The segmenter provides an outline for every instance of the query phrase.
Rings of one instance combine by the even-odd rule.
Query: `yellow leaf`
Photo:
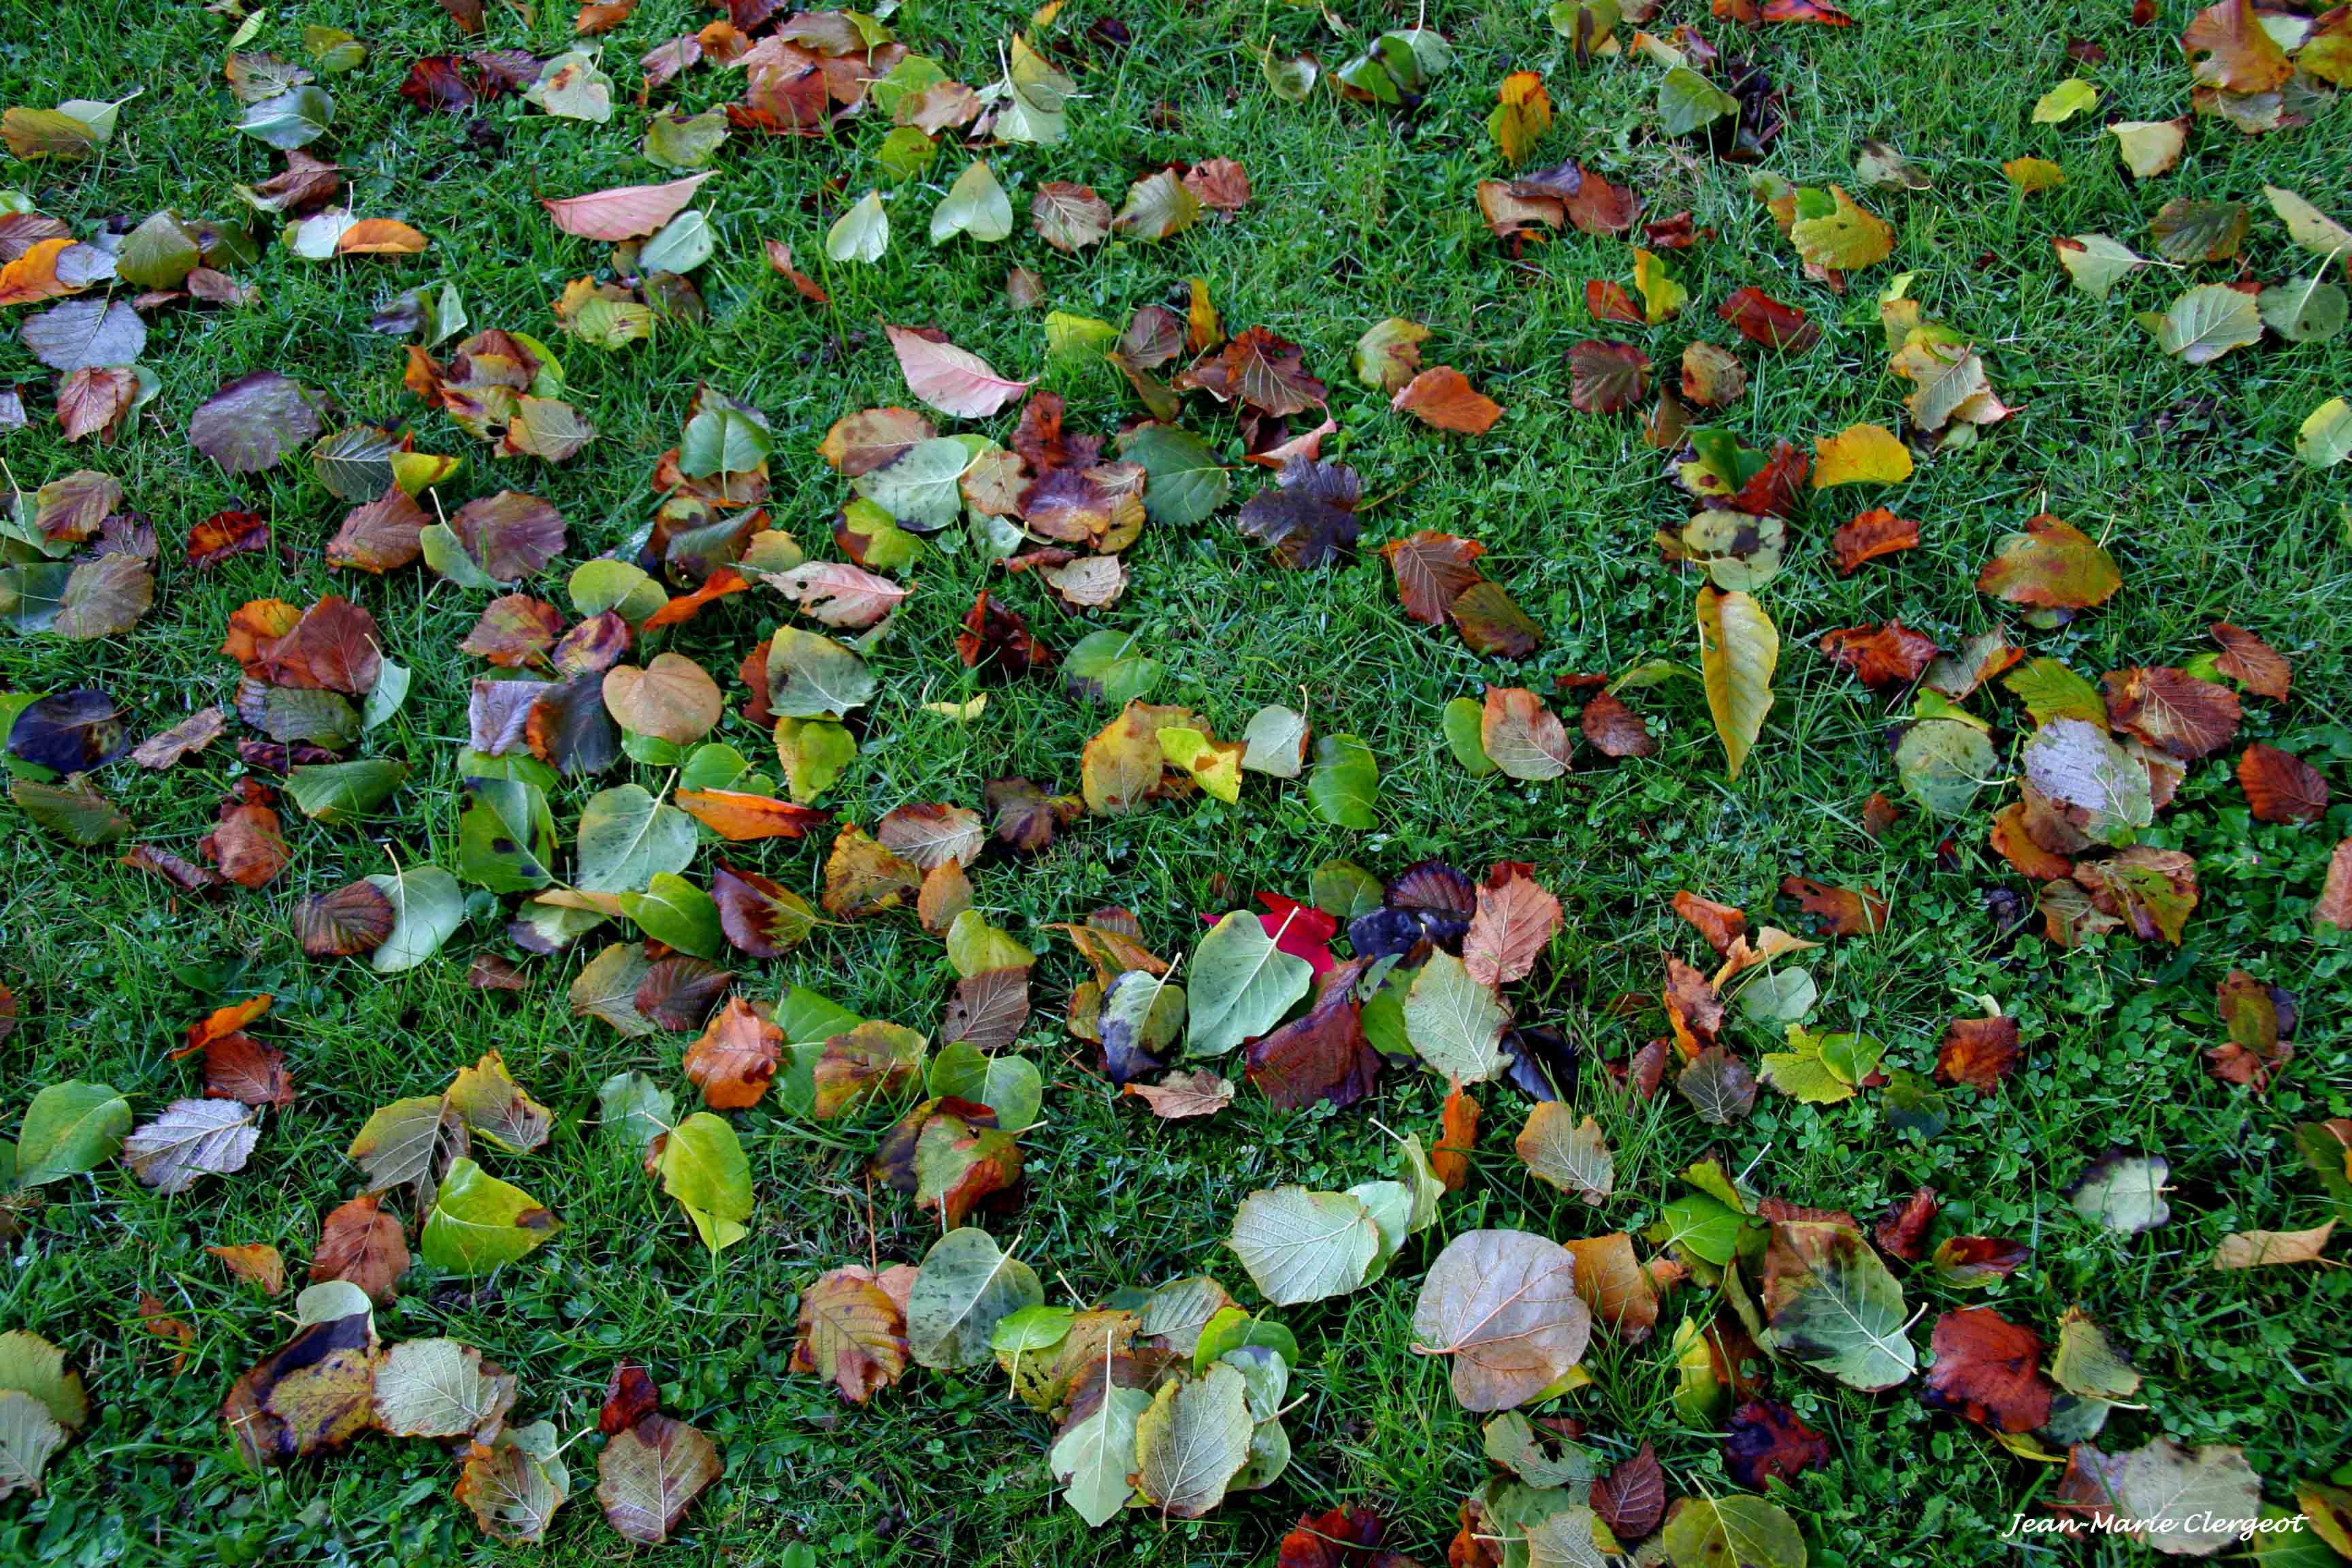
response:
[[[1746,593],[1720,591],[1709,584],[1699,591],[1696,603],[1702,674],[1708,706],[1727,754],[1727,777],[1737,779],[1773,703],[1771,685],[1779,647],[1778,630],[1758,602]]]
[[[1168,763],[1187,770],[1207,794],[1230,805],[1238,802],[1241,762],[1244,748],[1237,743],[1217,742],[1196,729],[1171,725],[1157,731],[1161,755]]]
[[[2162,121],[2126,121],[2111,124],[2107,130],[2117,141],[2119,157],[2135,179],[2144,180],[2169,171],[2178,163],[2185,144],[2187,123],[2186,119]]]
[[[2032,110],[2032,119],[2035,124],[2060,124],[2095,106],[2100,96],[2096,87],[2083,79],[2074,78],[2059,84],[2039,100]]]
[[[1893,432],[1878,425],[1856,424],[1833,436],[1815,439],[1816,459],[1811,483],[1816,490],[1853,483],[1894,483],[1908,479],[1915,469],[1910,451]]]
[[[1507,162],[1516,166],[1524,162],[1553,122],[1552,103],[1538,72],[1518,70],[1507,78],[1499,89],[1499,103],[1487,121],[1489,128]]]
[[[1648,249],[1635,247],[1635,288],[1643,296],[1647,321],[1653,324],[1662,323],[1677,313],[1688,300],[1688,290],[1669,274],[1663,260]]]
[[[2065,176],[2060,165],[2049,160],[2032,156],[2023,156],[2007,161],[2002,166],[2003,173],[2017,188],[2028,195],[2053,188],[2063,183]]]
[[[1800,218],[1790,226],[1790,235],[1803,259],[1816,266],[1839,270],[1854,270],[1886,259],[1895,244],[1893,226],[1859,206],[1842,187],[1832,186],[1830,193],[1835,205],[1833,212],[1817,218]]]

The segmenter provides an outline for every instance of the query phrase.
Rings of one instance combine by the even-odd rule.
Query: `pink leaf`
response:
[[[616,241],[652,235],[687,206],[699,184],[712,176],[709,172],[659,184],[623,186],[566,199],[546,199],[541,202],[561,231],[592,240]]]
[[[918,399],[947,414],[973,418],[989,416],[1022,395],[1034,383],[1003,379],[981,357],[917,329],[885,326],[910,391]]]

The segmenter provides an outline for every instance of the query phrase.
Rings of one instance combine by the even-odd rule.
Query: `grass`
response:
[[[1957,1227],[2031,1240],[2032,1265],[1990,1292],[2008,1317],[2048,1328],[2080,1301],[2150,1375],[2121,1434],[2240,1444],[2274,1500],[2346,1459],[2352,1359],[2341,1331],[2352,1286],[2340,1269],[2213,1276],[2201,1260],[2221,1235],[2319,1224],[2328,1211],[2284,1137],[2291,1122],[2352,1113],[2346,948],[2314,943],[2307,907],[2352,810],[2294,829],[2251,823],[2226,769],[2201,766],[2153,837],[2197,854],[2204,887],[2180,950],[2000,941],[1979,903],[2011,880],[1979,820],[1943,830],[1915,814],[1877,842],[1860,828],[1873,790],[1894,790],[1881,704],[1804,647],[1824,628],[1899,617],[1950,645],[1997,622],[1972,587],[1995,539],[2048,509],[2103,538],[2128,584],[2107,607],[2031,645],[2092,671],[2193,656],[2210,619],[2249,626],[2296,660],[2295,700],[2249,704],[2248,730],[2329,770],[2348,767],[2346,470],[2312,472],[2289,456],[2295,424],[2345,383],[2342,344],[2273,345],[2188,368],[2156,353],[2131,310],[2159,309],[2183,280],[2151,268],[2101,304],[2076,294],[2049,239],[2094,229],[2143,239],[2147,217],[2176,194],[2255,205],[2261,185],[2352,212],[2352,108],[2260,139],[2200,123],[2177,172],[2128,182],[2095,122],[2183,111],[2179,0],[2131,29],[2120,6],[1859,4],[1852,30],[1782,27],[1736,39],[1686,3],[1658,23],[1752,53],[1786,87],[1789,125],[1768,166],[1815,184],[1844,181],[1864,136],[1894,140],[1937,173],[1931,193],[1876,198],[1929,311],[1992,345],[1989,363],[2016,416],[1973,448],[1925,463],[1895,505],[1924,521],[1924,545],[1843,581],[1822,544],[1837,507],[1798,528],[1792,567],[1764,595],[1784,633],[1780,698],[1757,757],[1735,785],[1693,687],[1643,701],[1666,738],[1653,762],[1589,768],[1550,786],[1468,778],[1450,761],[1436,718],[1485,683],[1694,658],[1693,584],[1649,542],[1685,510],[1633,426],[1568,407],[1567,348],[1594,334],[1582,281],[1630,273],[1621,243],[1569,234],[1514,268],[1480,223],[1472,187],[1499,163],[1485,132],[1507,69],[1541,68],[1559,102],[1539,156],[1632,180],[1654,215],[1688,207],[1717,238],[1674,258],[1694,304],[1681,321],[1630,332],[1662,365],[1693,335],[1729,340],[1712,305],[1748,283],[1802,304],[1828,327],[1822,347],[1797,361],[1746,353],[1756,376],[1736,424],[1751,441],[1892,420],[1903,386],[1885,374],[1874,290],[1890,268],[1840,298],[1802,278],[1738,168],[1696,159],[1654,133],[1654,71],[1621,62],[1579,70],[1528,6],[1433,16],[1461,57],[1411,119],[1318,95],[1299,107],[1265,91],[1256,55],[1359,46],[1333,38],[1309,9],[1151,1],[1075,10],[1056,29],[1084,66],[1070,139],[994,157],[1022,210],[1041,179],[1083,180],[1114,196],[1138,173],[1171,160],[1240,158],[1256,190],[1247,209],[1161,245],[1051,253],[1025,227],[1002,247],[937,250],[922,218],[961,159],[899,190],[890,255],[874,268],[819,266],[830,310],[803,306],[760,256],[760,238],[820,259],[824,228],[873,181],[880,126],[854,121],[831,142],[736,136],[704,203],[723,236],[701,277],[709,318],[614,354],[561,342],[577,400],[604,435],[561,468],[481,460],[462,487],[528,489],[570,520],[570,561],[622,545],[651,514],[653,463],[698,381],[761,407],[779,432],[773,512],[819,554],[842,486],[814,456],[839,415],[904,396],[880,321],[935,323],[1011,374],[1045,365],[1037,315],[1003,299],[1004,267],[1035,267],[1052,307],[1117,321],[1192,276],[1227,322],[1284,334],[1327,379],[1341,431],[1325,455],[1358,468],[1369,496],[1365,553],[1337,570],[1286,574],[1237,533],[1228,512],[1190,531],[1156,529],[1130,554],[1134,583],[1098,616],[1060,611],[1026,580],[997,586],[1058,647],[1099,624],[1131,630],[1169,668],[1158,699],[1192,705],[1231,734],[1259,704],[1300,699],[1320,726],[1364,737],[1383,773],[1378,831],[1323,826],[1296,786],[1092,821],[1024,864],[974,875],[991,916],[1017,932],[1118,902],[1164,953],[1260,886],[1303,893],[1308,870],[1346,854],[1385,872],[1427,856],[1528,859],[1570,910],[1549,960],[1517,992],[1521,1018],[1561,1026],[1583,1054],[1573,1099],[1602,1120],[1620,1174],[1604,1215],[1533,1184],[1507,1144],[1523,1108],[1489,1090],[1492,1132],[1469,1190],[1389,1279],[1289,1316],[1305,1346],[1296,1462],[1273,1489],[1166,1534],[1146,1520],[1092,1534],[1053,1495],[1042,1423],[992,1380],[916,1373],[870,1409],[786,1373],[797,1288],[841,1261],[919,1257],[928,1228],[903,1199],[868,1205],[859,1152],[890,1119],[878,1109],[820,1135],[758,1109],[740,1115],[761,1210],[750,1240],[713,1267],[660,1194],[595,1138],[594,1089],[641,1068],[682,1089],[671,1037],[631,1043],[568,1013],[576,953],[511,995],[467,989],[473,951],[509,952],[486,907],[443,955],[417,971],[300,958],[286,926],[302,894],[453,850],[472,596],[416,571],[352,585],[318,557],[343,509],[296,462],[241,485],[184,439],[192,408],[222,380],[268,365],[331,393],[350,418],[412,424],[425,447],[480,452],[401,390],[395,342],[369,331],[384,297],[446,279],[476,325],[551,336],[549,303],[602,249],[556,234],[540,196],[664,177],[636,153],[646,110],[626,103],[603,128],[509,101],[478,123],[423,113],[394,96],[411,58],[457,45],[429,0],[303,0],[275,8],[254,46],[294,57],[305,22],[342,26],[374,52],[333,94],[354,206],[433,237],[424,256],[244,269],[263,291],[240,311],[163,310],[144,356],[163,384],[114,447],[69,447],[45,419],[0,441],[27,487],[82,466],[121,478],[164,540],[158,605],[137,632],[96,645],[0,641],[0,682],[14,690],[103,687],[143,732],[225,698],[235,668],[215,653],[228,612],[248,597],[357,595],[417,686],[403,716],[369,742],[415,770],[362,830],[295,823],[292,867],[265,892],[188,903],[101,853],[47,839],[0,812],[0,970],[26,1011],[4,1052],[11,1118],[35,1085],[104,1079],[145,1111],[187,1089],[176,1031],[226,994],[278,997],[267,1037],[288,1048],[300,1100],[270,1121],[252,1166],[176,1201],[118,1168],[47,1189],[0,1289],[0,1321],[64,1343],[91,1376],[95,1425],[51,1466],[47,1496],[0,1504],[0,1562],[427,1563],[505,1561],[447,1496],[453,1468],[429,1445],[366,1441],[326,1461],[247,1476],[236,1465],[215,1408],[230,1380],[285,1337],[286,1305],[226,1279],[205,1243],[265,1241],[308,1258],[319,1214],[354,1187],[341,1149],[374,1106],[421,1092],[493,1047],[560,1116],[553,1139],[500,1169],[560,1211],[564,1233],[523,1264],[484,1281],[418,1270],[378,1318],[386,1339],[449,1334],[523,1375],[524,1408],[589,1426],[616,1356],[646,1360],[684,1415],[720,1445],[728,1475],[663,1561],[769,1563],[803,1539],[824,1563],[1265,1562],[1297,1515],[1370,1500],[1400,1521],[1391,1543],[1441,1562],[1458,1499],[1484,1477],[1476,1425],[1409,1349],[1419,1272],[1445,1236],[1481,1224],[1568,1236],[1644,1224],[1676,1171],[1718,1143],[1729,1164],[1789,1198],[1874,1216],[1927,1183]],[[1948,1019],[1992,995],[2023,1021],[2027,1059],[1998,1094],[1954,1096],[1952,1126],[1933,1142],[1890,1129],[1873,1098],[1819,1110],[1766,1094],[1753,1120],[1712,1137],[1673,1099],[1628,1102],[1596,1066],[1656,1030],[1605,1007],[1656,987],[1659,949],[1696,947],[1666,909],[1679,888],[1765,912],[1786,874],[1885,890],[1886,934],[1835,946],[1816,963],[1822,1019],[1889,1042],[1889,1064],[1926,1068]],[[1018,1211],[988,1222],[1035,1262],[1057,1300],[1210,1269],[1243,1284],[1219,1239],[1252,1188],[1347,1185],[1387,1167],[1385,1127],[1431,1129],[1437,1089],[1422,1074],[1391,1072],[1370,1105],[1284,1115],[1250,1092],[1211,1123],[1156,1124],[1085,1069],[1045,1007],[1034,1043],[1048,1097]],[[16,165],[6,177],[81,231],[169,205],[187,218],[241,211],[230,187],[276,165],[236,134],[216,64],[229,24],[189,3],[10,8],[0,17],[0,102],[142,96],[111,147],[85,166]],[[2106,1541],[2088,1549],[1995,1539],[2055,1478],[1901,1391],[1873,1399],[1787,1371],[1772,1390],[1831,1438],[1834,1460],[1786,1498],[1819,1563],[2126,1560]],[[875,653],[882,687],[853,771],[829,805],[863,821],[918,800],[977,801],[986,779],[1019,773],[1064,788],[1107,717],[1042,687],[999,693],[961,727],[922,710],[971,693],[950,647],[984,572],[970,555],[928,554],[894,636]],[[1422,526],[1488,545],[1491,574],[1544,626],[1547,643],[1513,669],[1407,621],[1370,546]],[[754,994],[814,984],[858,1013],[929,1027],[948,971],[910,923],[823,932],[787,961],[745,965]],[[1570,1403],[1608,1457],[1655,1443],[1679,1489],[1726,1487],[1718,1434],[1679,1423],[1660,1346],[1596,1347],[1597,1388]],[[1392,313],[1509,415],[1487,437],[1444,437],[1387,415],[1345,372],[1354,339]],[[2302,1054],[2259,1100],[2205,1076],[2197,1050],[2216,1037],[2213,982],[2232,966],[2301,994]],[[2130,1240],[2082,1223],[2058,1195],[2112,1141],[2172,1159],[2176,1219]],[[160,776],[109,770],[143,839],[190,855],[239,770],[228,747]],[[892,20],[917,50],[976,84],[1017,7],[911,5]],[[181,563],[192,523],[235,500],[268,513],[289,551],[195,575]],[[775,613],[737,598],[705,615],[675,645],[731,669]],[[1133,411],[1108,369],[1044,366],[1078,428],[1106,429]],[[651,44],[707,19],[686,0],[650,0],[609,40],[616,76]],[[2028,127],[2023,104],[2081,68],[2103,88],[2100,113],[2062,128]],[[551,55],[568,40],[569,11],[494,6],[494,42]],[[560,1519],[549,1561],[617,1553],[584,1491]],[[175,1375],[134,1308],[152,1291],[197,1328]],[[2027,199],[1998,165],[2022,152],[2058,158],[2067,183]],[[772,844],[745,858],[813,888],[822,846]],[[691,72],[656,106],[717,103],[739,79]],[[2300,266],[2265,216],[2254,264],[2273,278]],[[1066,948],[1039,937],[1048,1001],[1077,969]],[[1975,1300],[1906,1271],[1906,1289],[1929,1312]],[[1077,35],[1116,16],[1132,45],[1109,50]],[[0,377],[45,377],[11,333]],[[1410,23],[1410,14],[1347,7],[1357,29]],[[721,735],[758,755],[766,737],[731,715]],[[2079,68],[2063,51],[2080,35],[2108,51]]]

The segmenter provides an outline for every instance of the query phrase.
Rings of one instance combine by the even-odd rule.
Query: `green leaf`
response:
[[[1364,1284],[1381,1247],[1381,1235],[1367,1205],[1353,1194],[1310,1191],[1303,1186],[1288,1185],[1247,1194],[1237,1208],[1227,1243],[1266,1300],[1278,1307],[1304,1303],[1351,1292]]]
[[[294,768],[287,774],[286,794],[307,816],[330,825],[349,823],[366,816],[387,798],[407,776],[407,764],[392,759],[365,759],[340,763],[306,765]]]
[[[989,1342],[998,1323],[1013,1312],[1043,1302],[1043,1288],[1033,1268],[1003,1252],[985,1230],[969,1226],[951,1231],[931,1246],[924,1258],[907,1300],[907,1338],[914,1360],[925,1366],[947,1371],[982,1364],[992,1359]]]
[[[133,1121],[127,1100],[108,1084],[68,1080],[43,1088],[32,1098],[20,1128],[16,1151],[16,1184],[20,1187],[36,1186],[92,1170],[114,1157]]]
[[[1989,737],[1977,726],[1953,720],[1936,719],[1919,721],[1906,727],[1895,747],[1895,761],[1906,794],[1931,814],[1947,819],[1966,816],[1979,791],[2000,777],[2000,759]]]
[[[68,1441],[68,1434],[41,1403],[21,1390],[0,1390],[0,1500],[24,1489],[38,1492],[47,1461]]]
[[[953,1041],[945,1046],[928,1067],[926,1090],[932,1098],[950,1097],[985,1105],[996,1112],[999,1127],[1017,1132],[1035,1125],[1042,1102],[1043,1082],[1036,1065],[1027,1058],[1008,1052],[991,1056],[968,1041]]]
[[[896,521],[929,532],[948,527],[961,514],[964,502],[959,481],[974,459],[971,448],[963,441],[951,437],[936,437],[916,443],[889,462],[852,479],[852,489],[879,507]]]
[[[554,828],[545,794],[535,784],[520,780],[469,778],[464,782],[467,804],[459,816],[458,871],[466,880],[498,893],[537,890],[553,881]]]
[[[412,968],[432,957],[456,931],[464,919],[464,896],[455,877],[436,866],[414,866],[388,874],[372,875],[364,879],[384,895],[393,907],[395,919],[392,931],[371,956],[371,966],[376,973],[394,973]]]
[[[675,1097],[645,1073],[632,1071],[614,1075],[601,1085],[598,1095],[598,1123],[604,1137],[627,1152],[632,1157],[640,1156],[653,1139],[662,1134],[675,1121]]]
[[[2096,106],[2101,94],[2094,84],[2080,78],[2070,78],[2044,94],[2036,103],[2032,113],[2032,122],[2037,124],[2060,124]]]
[[[825,242],[825,253],[834,262],[877,262],[887,250],[891,227],[878,191],[869,191],[830,226]]]
[[[961,234],[984,243],[996,243],[1010,237],[1014,221],[1009,199],[985,159],[975,158],[961,173],[934,211],[929,223],[929,237],[936,247]]]
[[[1049,1464],[1067,1502],[1090,1526],[1099,1528],[1117,1516],[1135,1492],[1130,1478],[1135,1469],[1136,1433],[1139,1417],[1153,1405],[1153,1395],[1144,1390],[1116,1384],[1106,1374],[1103,1399],[1089,1415],[1065,1428],[1049,1451]]]
[[[2263,289],[2257,299],[2258,310],[2265,325],[2287,341],[2296,343],[2332,340],[2343,331],[2347,319],[2347,295],[2336,283],[2315,279],[2296,279],[2285,284]]]
[[[1306,960],[1280,952],[1255,915],[1239,910],[1224,916],[1203,938],[1194,952],[1189,989],[1188,1055],[1219,1056],[1249,1038],[1267,1033],[1308,990],[1314,973]]]
[[[1693,1497],[1678,1500],[1659,1538],[1672,1568],[1805,1568],[1808,1559],[1804,1540],[1793,1519],[1774,1502],[1741,1493],[1717,1497]]]
[[[709,398],[686,425],[681,439],[678,460],[680,471],[691,478],[757,469],[768,458],[773,443],[771,433],[756,413],[728,401]]]
[[[1472,776],[1485,776],[1497,772],[1496,765],[1486,751],[1483,738],[1484,709],[1480,701],[1465,697],[1455,697],[1447,702],[1442,713],[1442,731],[1456,762]]]
[[[2352,455],[2352,405],[2343,397],[2332,397],[2319,405],[2305,419],[2300,426],[2294,448],[2296,457],[2310,467],[2324,468],[2340,463]]]
[[[2105,300],[2115,285],[2150,262],[2110,237],[2099,234],[2082,234],[2053,241],[2061,261],[2075,286],[2095,300]]]
[[[1159,423],[1148,423],[1136,427],[1119,439],[1118,451],[1123,459],[1142,465],[1148,477],[1143,503],[1150,521],[1167,527],[1189,528],[1204,521],[1226,503],[1231,489],[1229,473],[1207,442],[1194,433]]]
[[[767,668],[772,711],[782,717],[838,717],[870,701],[879,683],[862,659],[834,638],[793,627],[782,627],[773,634]]]
[[[526,1256],[561,1228],[561,1220],[521,1189],[488,1174],[469,1157],[456,1159],[440,1185],[423,1229],[421,1257],[433,1266],[464,1277],[485,1273]]]
[[[2142,313],[2136,319],[2154,334],[2161,350],[2191,364],[2210,363],[2233,349],[2259,342],[2264,329],[2256,299],[2226,285],[2204,284],[2187,289],[2163,314]]]
[[[1379,826],[1375,806],[1378,789],[1378,768],[1371,748],[1359,737],[1345,733],[1326,733],[1315,742],[1315,766],[1306,791],[1318,816],[1335,826],[1360,831],[1370,830]]]
[[[1812,1033],[1791,1022],[1787,1028],[1788,1051],[1763,1055],[1761,1081],[1808,1104],[1835,1104],[1852,1098],[1876,1068],[1886,1047],[1873,1037],[1855,1033]]]
[[[1769,1319],[1763,1347],[1864,1392],[1877,1392],[1901,1384],[1916,1369],[1916,1354],[1906,1336],[1906,1310],[1900,1287],[1858,1231],[1834,1221],[1790,1221],[1774,1226],[1775,1254],[1785,1260],[1764,1301]]]
[[[1471,1084],[1491,1079],[1507,1068],[1508,1058],[1500,1048],[1501,1036],[1510,1017],[1493,987],[1474,980],[1461,958],[1441,951],[1433,953],[1413,981],[1403,1004],[1403,1019],[1409,1043],[1439,1077]]]
[[[248,106],[236,122],[236,129],[281,152],[307,146],[325,133],[333,118],[333,100],[325,90],[314,85],[302,85],[290,91]]]
[[[658,801],[640,785],[628,784],[600,791],[584,806],[578,828],[576,885],[582,891],[614,893],[644,889],[657,873],[681,871],[691,862],[698,842],[694,820],[685,813]]]
[[[1161,662],[1140,650],[1140,634],[1107,628],[1087,634],[1070,648],[1062,664],[1066,685],[1074,692],[1118,708],[1147,697],[1158,687],[1163,669]]]
[[[1685,136],[1739,112],[1739,101],[1689,66],[1675,66],[1667,72],[1660,87],[1659,111],[1667,135]]]
[[[1136,1435],[1137,1489],[1144,1501],[1168,1518],[1200,1518],[1223,1500],[1228,1485],[1247,1461],[1254,1426],[1248,1411],[1246,1385],[1239,1371],[1220,1362],[1197,1379],[1175,1379],[1163,1385],[1138,1421]]]
[[[717,905],[711,896],[680,876],[666,871],[653,874],[646,891],[619,894],[622,911],[648,936],[670,947],[706,959],[716,959],[725,942]]]
[[[752,1214],[753,1195],[749,1164],[733,1127],[721,1117],[704,1110],[688,1117],[667,1134],[656,1163],[665,1192],[683,1207],[707,1248],[714,1256],[749,1235],[743,1222]]]

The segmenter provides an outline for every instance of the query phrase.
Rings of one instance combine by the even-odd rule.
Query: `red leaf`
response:
[[[1920,1397],[1930,1408],[1948,1409],[2000,1432],[2020,1433],[2036,1429],[2049,1421],[2053,1386],[2041,1373],[2042,1341],[2033,1330],[2007,1321],[1988,1307],[1948,1310],[1937,1320],[1931,1339],[1934,1362]]]

